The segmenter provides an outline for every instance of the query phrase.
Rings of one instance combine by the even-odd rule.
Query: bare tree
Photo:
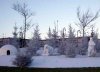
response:
[[[92,25],[92,21],[93,23],[99,16],[99,11],[98,11],[94,14],[91,13],[89,9],[84,13],[81,13],[80,8],[77,8],[77,17],[79,21],[79,23],[75,24],[81,28],[83,35],[83,46],[84,44],[84,38],[85,34],[84,36],[86,27],[88,27],[91,23]]]
[[[26,36],[26,31],[32,26],[31,23],[30,17],[31,18],[33,14],[30,10],[29,8],[28,10],[28,5],[25,3],[22,4],[17,2],[18,3],[13,4],[13,9],[19,13],[23,18],[24,20],[23,24],[24,24],[22,28],[23,30],[23,37],[25,40]]]
[[[77,11],[77,15],[79,22],[77,25],[78,26],[82,29],[83,33],[83,38],[84,36],[84,32],[86,27],[88,26],[99,17],[99,11],[96,12],[94,16],[92,13],[91,15],[90,10],[88,10],[84,13],[82,14],[80,10],[80,8],[78,8]]]

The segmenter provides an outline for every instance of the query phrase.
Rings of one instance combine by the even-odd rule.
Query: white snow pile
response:
[[[9,66],[10,67],[15,65],[12,65],[12,61],[14,60],[15,56],[14,55],[6,56],[8,55],[4,55],[0,56],[0,66]]]
[[[45,43],[44,48],[39,48],[41,49],[37,50],[37,53],[36,51],[37,55],[59,55],[58,50],[58,48],[55,48],[55,49],[51,46],[47,44],[46,45]]]
[[[79,67],[77,68],[84,67],[100,67],[100,57],[92,57],[82,56],[78,56],[75,58],[68,58],[63,55],[59,56],[35,56],[33,57],[33,61],[30,67],[45,68],[68,68]],[[13,65],[12,64],[13,59],[14,61],[15,56],[0,56],[0,66],[15,66]]]
[[[46,68],[67,68],[80,67],[100,67],[100,58],[98,57],[88,57],[84,56],[82,57],[78,56],[77,58],[67,58],[64,56],[36,56],[38,57],[34,57],[34,60],[31,66],[32,67]]]

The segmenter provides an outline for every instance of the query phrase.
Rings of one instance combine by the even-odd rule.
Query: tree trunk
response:
[[[84,47],[84,38],[85,40],[84,35],[84,27],[83,29],[83,33],[82,44],[83,49]]]
[[[25,41],[26,37],[26,16],[24,16],[25,20],[24,21],[24,27],[25,25],[24,30],[24,36],[23,47],[25,47],[26,43],[26,39]]]

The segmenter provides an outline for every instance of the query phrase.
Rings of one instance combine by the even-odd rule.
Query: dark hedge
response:
[[[0,67],[0,72],[100,72],[100,67],[96,67],[82,68],[30,68],[24,67],[26,68],[14,67]]]

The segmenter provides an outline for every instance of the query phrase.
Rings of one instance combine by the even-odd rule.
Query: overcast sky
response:
[[[80,7],[82,11],[82,12],[88,10],[86,9],[90,9],[91,12],[94,13],[100,9],[100,0],[0,0],[0,37],[3,37],[3,33],[5,37],[12,37],[13,26],[15,25],[15,22],[19,28],[21,26],[23,25],[23,19],[21,15],[12,9],[13,2],[14,3],[18,2],[17,1],[21,2],[25,2],[27,3],[30,10],[36,14],[32,17],[32,23],[36,25],[37,23],[39,26],[41,35],[44,39],[46,37],[46,33],[48,32],[49,25],[50,26],[52,30],[54,27],[54,21],[56,22],[58,19],[58,25],[59,31],[64,27],[66,27],[68,30],[68,25],[71,24],[72,24],[72,25],[76,30],[76,31],[78,30],[77,25],[76,27],[74,23],[77,23],[78,21],[76,13],[76,12],[77,7],[81,6]],[[100,33],[100,31],[99,26],[100,28],[100,18],[96,20],[95,23],[96,24],[95,27],[99,29],[99,30]],[[30,38],[32,35],[33,29],[30,29],[27,33],[27,38]]]

